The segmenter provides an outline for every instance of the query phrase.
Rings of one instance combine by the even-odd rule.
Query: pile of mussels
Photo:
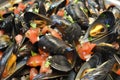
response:
[[[19,3],[14,3],[14,0],[11,0],[11,6],[0,10],[0,80],[120,80],[120,9],[113,4],[107,2],[107,0],[24,0]]]

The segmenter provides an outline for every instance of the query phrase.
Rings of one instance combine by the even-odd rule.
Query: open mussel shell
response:
[[[18,76],[20,71],[26,66],[26,63],[29,57],[30,56],[25,56],[27,57],[24,57],[20,60],[18,61],[15,69],[12,74],[11,74],[5,78],[3,79],[6,80],[10,80],[15,76]],[[19,74],[22,75],[24,74]],[[25,73],[24,71],[23,73]],[[16,74],[17,74],[18,75],[16,75]]]
[[[0,80],[2,77],[2,75],[6,65],[9,58],[12,54],[14,47],[14,43],[11,43],[4,52],[4,53],[1,60],[0,61]]]
[[[94,21],[88,29],[84,37],[83,36],[83,40],[80,41],[83,42],[81,41],[85,42],[90,41],[95,43],[106,42],[112,42],[112,41],[116,36],[116,34],[113,34],[112,30],[113,31],[115,27],[114,25],[115,23],[115,18],[112,12],[108,11],[104,11],[106,12],[101,13],[98,18]],[[111,37],[108,36],[112,36],[112,40]],[[110,39],[109,41],[107,40]]]
[[[51,20],[47,17],[44,15],[31,12],[25,12],[24,15],[24,19],[27,24],[27,26],[30,26],[30,21],[33,20],[42,20],[47,22],[47,24],[51,24]]]

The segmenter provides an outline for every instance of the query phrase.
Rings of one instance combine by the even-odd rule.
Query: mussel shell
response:
[[[111,72],[111,74],[110,72],[105,80],[120,80],[120,76],[117,74],[113,72]]]
[[[120,9],[115,6],[111,6],[107,9],[110,11],[114,14],[115,18],[115,19],[119,19],[120,17]]]
[[[5,50],[1,60],[0,61],[0,80],[2,77],[2,75],[5,68],[7,62],[13,51],[14,47],[14,43],[11,43],[6,50]]]
[[[14,21],[14,15],[12,14],[8,16],[8,17],[3,19],[3,21],[1,21],[0,28],[1,30],[2,28],[5,32],[6,33],[12,34],[11,33],[12,29],[13,31]]]
[[[68,4],[70,5],[66,6],[66,10],[68,14],[72,17],[74,21],[78,23],[78,24],[82,26],[82,29],[87,29],[89,25],[88,22],[89,22],[88,19],[87,15],[83,12],[79,5],[80,4]]]
[[[65,32],[64,39],[65,39],[69,42],[72,43],[74,41],[78,41],[81,35],[81,27],[76,23],[74,23],[72,24],[66,28],[64,32]]]
[[[32,12],[25,12],[24,15],[24,19],[28,27],[30,27],[30,21],[33,20],[42,20],[47,22],[47,24],[51,24],[51,22],[50,18],[47,17],[43,15],[34,13]]]
[[[86,74],[86,75],[81,78],[81,80],[91,79],[94,80],[104,80],[108,74],[111,70],[113,66],[116,62],[117,61],[113,58],[114,59],[107,60],[107,61],[103,63],[99,66],[90,72]]]
[[[24,57],[20,60],[18,61],[15,69],[14,72],[5,78],[3,79],[6,80],[10,80],[15,76],[18,76],[20,71],[26,66],[26,63],[29,57],[30,56],[25,56],[27,57]],[[16,74],[17,72],[17,75]],[[22,75],[22,74],[21,73],[21,75]]]
[[[66,1],[67,0],[60,0],[53,2],[50,6],[47,12],[47,16],[49,17],[50,16],[54,13],[56,14],[60,8],[61,8],[65,7]]]
[[[94,53],[94,55],[89,59],[91,60],[89,60],[83,64],[78,73],[76,77],[76,80],[80,78],[83,74],[83,70],[84,71],[87,69],[97,68],[95,67],[99,66],[106,61],[114,58],[114,54],[117,54],[117,50],[111,47],[107,46],[99,46],[95,47],[93,51]]]
[[[33,80],[42,80],[49,79],[49,80],[53,79],[54,80],[56,78],[66,76],[68,75],[68,72],[64,72],[53,70],[52,73],[44,74],[39,74],[35,76]]]
[[[26,9],[24,10],[27,12],[34,12],[39,14],[46,15],[46,11],[43,1],[36,0],[32,5],[28,5]]]
[[[44,50],[49,52],[53,54],[62,54],[67,53],[73,51],[72,47],[66,43],[64,41],[57,38],[51,35],[42,35],[44,36],[40,36],[40,40],[38,41],[38,45],[39,47],[44,49]]]
[[[36,4],[38,9],[39,9],[39,12],[37,13],[44,15],[46,15],[46,11],[45,6],[43,2],[44,1],[35,1],[34,4]]]
[[[85,41],[90,41],[95,43],[106,42],[112,42],[114,38],[115,39],[116,38],[116,34],[113,34],[113,33],[115,26],[114,27],[115,23],[115,18],[112,12],[108,11],[104,11],[106,12],[101,13],[98,18],[94,21],[88,29],[84,37],[83,36],[83,40],[80,40],[84,42]],[[99,24],[103,26],[104,29],[107,29],[103,32],[105,33],[103,33],[99,36],[95,38],[92,37],[92,40],[90,40],[88,39],[92,36],[90,36],[90,32],[92,29],[92,27],[93,29],[95,25],[99,25]],[[112,37],[113,38],[110,37],[111,35]],[[108,40],[109,39],[111,40]]]
[[[51,67],[59,71],[62,71],[67,72],[73,69],[73,63],[70,63],[65,56],[61,55],[55,55],[53,56],[52,56],[51,60],[50,58]],[[73,58],[74,58],[74,57],[73,56]]]
[[[0,49],[2,49],[6,47],[10,44],[11,40],[10,42],[10,37],[7,35],[4,35],[0,36]]]

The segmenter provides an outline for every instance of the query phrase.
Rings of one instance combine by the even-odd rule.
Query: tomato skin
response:
[[[32,56],[28,59],[27,64],[28,66],[33,67],[41,66],[43,61],[44,61],[44,57],[43,57],[40,55],[34,55],[36,56]]]
[[[34,80],[33,79],[38,73],[37,69],[35,68],[31,68],[30,71],[30,80]]]
[[[40,29],[38,28],[31,28],[25,33],[27,34],[25,34],[28,39],[29,37],[29,39],[32,43],[33,44],[38,41],[38,37],[40,32]]]
[[[86,60],[86,56],[91,55],[92,54],[91,50],[92,52],[92,49],[97,45],[89,42],[85,42],[87,43],[83,43],[82,46],[79,44],[76,46],[77,51],[81,59]]]

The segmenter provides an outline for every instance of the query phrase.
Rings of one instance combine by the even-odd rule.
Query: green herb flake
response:
[[[39,11],[36,7],[34,10],[35,13],[38,13]]]
[[[71,16],[70,15],[66,17],[71,23],[75,23],[74,22]]]
[[[74,0],[74,3],[78,3],[78,0]]]
[[[31,52],[32,57],[33,56],[37,55],[38,54],[32,51]]]
[[[50,62],[48,59],[45,64],[45,67],[49,67],[51,63]]]
[[[32,28],[36,28],[37,26],[37,24],[32,22],[30,24]]]
[[[94,39],[91,37],[89,37],[88,40],[91,41]]]
[[[106,27],[109,28],[111,26],[108,24],[106,24]]]
[[[23,51],[23,50],[27,49],[26,45],[22,47],[22,49],[21,47],[19,51]]]
[[[85,8],[83,9],[86,14],[87,12],[89,11]]]

